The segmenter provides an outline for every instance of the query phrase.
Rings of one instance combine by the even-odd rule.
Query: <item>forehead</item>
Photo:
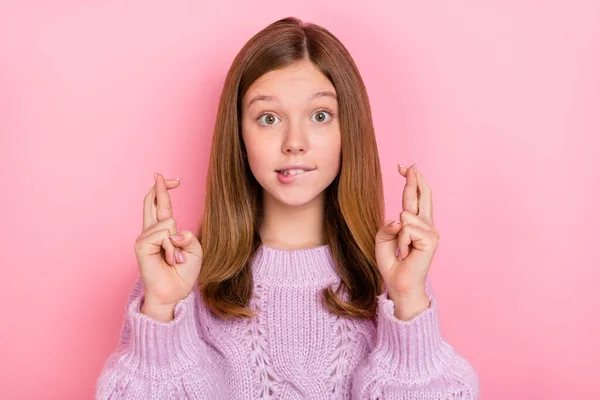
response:
[[[258,78],[250,87],[244,97],[243,101],[244,105],[248,107],[250,102],[254,103],[258,95],[262,100],[284,102],[288,101],[295,102],[293,101],[305,102],[312,99],[315,93],[322,92],[330,92],[336,95],[335,88],[329,80],[315,65],[308,61],[291,65],[281,69],[270,71]],[[316,97],[323,97],[336,100],[330,96],[321,96]]]

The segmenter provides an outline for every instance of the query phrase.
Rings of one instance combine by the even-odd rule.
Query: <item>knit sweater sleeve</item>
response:
[[[96,399],[158,399],[187,397],[202,399],[223,398],[227,396],[221,370],[215,358],[211,356],[210,349],[200,336],[197,327],[196,311],[200,294],[196,287],[188,296],[177,303],[174,312],[174,319],[168,322],[158,321],[140,312],[144,299],[143,281],[139,277],[128,298],[125,315],[117,348],[108,358],[96,382]]]
[[[429,277],[426,285],[427,294],[431,302],[430,307],[407,321],[397,319],[394,314],[395,303],[388,297],[387,289],[378,297],[377,330],[374,347],[368,357],[357,366],[352,379],[352,399],[359,399],[460,399],[470,400],[479,398],[480,387],[478,374],[467,360],[460,355],[444,340],[440,327],[437,299],[433,294]]]

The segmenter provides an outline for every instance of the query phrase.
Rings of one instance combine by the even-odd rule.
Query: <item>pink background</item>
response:
[[[600,189],[600,4],[595,1],[466,1],[392,2],[304,1],[292,6],[279,1],[235,2],[162,1],[96,2],[4,2],[0,11],[0,133],[2,243],[0,385],[2,398],[91,399],[96,378],[117,341],[127,295],[138,273],[132,245],[142,225],[142,199],[153,183],[153,171],[182,178],[182,186],[173,193],[175,215],[181,228],[194,229],[200,221],[207,161],[218,98],[226,71],[241,46],[256,32],[277,19],[291,15],[325,26],[347,46],[361,70],[370,95],[383,169],[388,219],[399,216],[404,179],[396,171],[395,164],[417,162],[433,191],[435,222],[443,235],[430,273],[440,304],[444,337],[480,372],[483,399],[597,399],[600,326],[598,288],[600,264],[598,249]]]

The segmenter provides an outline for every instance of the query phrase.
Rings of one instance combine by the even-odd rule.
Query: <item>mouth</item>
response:
[[[283,172],[287,170],[277,170],[275,172],[279,173],[283,175],[289,175],[292,173],[283,174],[285,173]],[[295,173],[293,174],[298,175],[304,173],[310,172],[313,170],[302,170],[300,171],[304,171],[299,173]]]
[[[315,170],[306,170],[306,171],[299,173],[294,173],[296,174],[289,173],[285,174],[281,171],[274,171],[277,173],[279,180],[283,183],[287,183],[292,182],[298,178],[308,174]]]

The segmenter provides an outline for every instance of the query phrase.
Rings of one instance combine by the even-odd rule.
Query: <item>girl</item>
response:
[[[145,198],[143,228],[134,246],[141,274],[128,300],[119,346],[107,361],[97,383],[97,398],[176,399],[300,399],[476,399],[479,394],[479,377],[470,364],[445,341],[440,331],[438,309],[427,275],[440,235],[433,222],[431,192],[415,165],[397,169],[406,180],[399,223],[385,222],[382,180],[370,108],[365,86],[347,49],[327,29],[287,17],[272,24],[251,38],[234,60],[226,78],[219,105],[209,163],[204,214],[198,234],[176,228],[169,193],[181,183],[155,174],[155,184]]]

